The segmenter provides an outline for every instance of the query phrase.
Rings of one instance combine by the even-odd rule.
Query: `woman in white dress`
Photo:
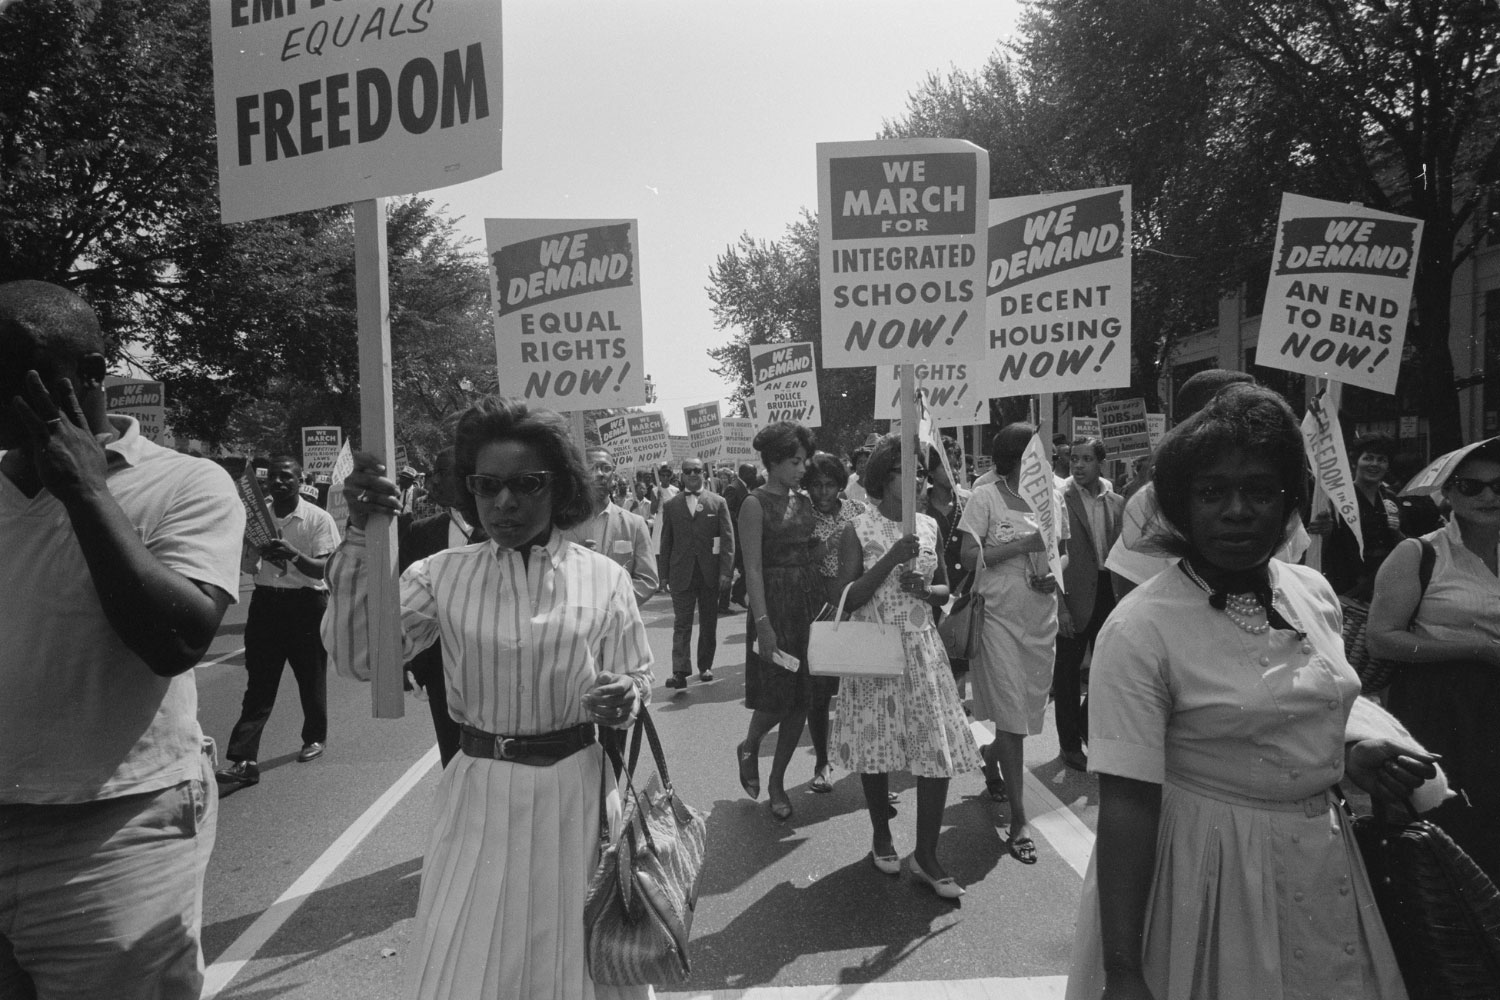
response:
[[[1068,999],[1247,1000],[1390,1000],[1407,996],[1349,824],[1330,788],[1345,775],[1373,795],[1402,798],[1436,773],[1431,754],[1388,738],[1358,739],[1345,729],[1361,685],[1343,656],[1338,599],[1319,572],[1271,559],[1305,497],[1307,472],[1297,420],[1279,395],[1259,387],[1234,384],[1169,435],[1155,454],[1152,479],[1164,518],[1178,534],[1183,560],[1128,594],[1106,622],[1097,641],[1090,690],[1090,769],[1100,774],[1099,833],[1081,899]]]
[[[872,865],[893,876],[902,870],[890,828],[889,772],[905,771],[917,777],[917,845],[903,867],[942,898],[955,900],[965,892],[938,861],[937,846],[950,778],[980,765],[931,609],[945,603],[948,593],[935,520],[917,513],[914,534],[902,535],[900,439],[889,435],[877,443],[865,467],[865,488],[876,509],[866,510],[844,527],[840,541],[839,591],[849,587],[845,610],[856,609],[855,619],[900,626],[906,666],[900,678],[843,678],[839,688],[833,742],[843,767],[860,774],[873,830]]]
[[[407,972],[408,995],[422,1000],[527,997],[647,996],[649,987],[617,989],[593,984],[586,965],[583,904],[598,854],[601,771],[608,777],[595,727],[627,727],[650,695],[652,658],[628,575],[608,557],[564,540],[559,532],[592,514],[591,477],[562,417],[493,396],[466,410],[456,429],[455,463],[463,510],[470,523],[483,524],[490,540],[444,551],[414,563],[401,576],[400,590],[403,655],[406,660],[441,636],[449,711],[462,727],[461,750],[439,779]],[[374,457],[361,454],[344,487],[350,508],[350,530],[327,566],[331,597],[323,628],[324,643],[341,674],[368,679],[363,528],[371,512],[395,513],[397,490]]]

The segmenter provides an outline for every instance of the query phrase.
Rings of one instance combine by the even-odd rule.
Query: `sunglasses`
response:
[[[1495,496],[1500,497],[1500,478],[1489,480],[1454,476],[1451,481],[1454,488],[1462,495],[1466,497],[1478,497],[1484,489],[1488,488]]]
[[[474,496],[489,499],[497,498],[502,491],[509,491],[514,497],[533,497],[547,488],[553,473],[545,471],[524,473],[510,478],[503,478],[479,474],[469,475],[465,480],[466,486]]]

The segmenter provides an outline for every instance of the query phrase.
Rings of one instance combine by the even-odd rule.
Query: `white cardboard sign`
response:
[[[721,424],[720,405],[718,401],[683,408],[692,452],[705,462],[716,462],[724,458],[724,432]]]
[[[971,376],[971,365],[967,363],[918,363],[913,368],[916,386],[936,427],[955,427],[987,423],[987,400],[979,390]],[[877,371],[874,419],[900,420],[900,367],[893,365],[883,365]]]
[[[785,420],[798,423],[809,428],[818,428],[821,424],[814,345],[809,341],[751,346],[749,350],[756,402],[755,413],[757,419],[765,425]]]

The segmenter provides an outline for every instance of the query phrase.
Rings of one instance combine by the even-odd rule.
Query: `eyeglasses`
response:
[[[489,499],[497,498],[502,491],[508,491],[515,497],[531,497],[537,495],[548,486],[553,473],[545,471],[538,471],[525,473],[509,478],[502,478],[479,474],[471,475],[465,478],[466,486],[474,496]]]
[[[1205,506],[1213,506],[1222,507],[1233,493],[1238,493],[1248,505],[1257,508],[1266,508],[1284,496],[1285,490],[1279,487],[1263,484],[1238,484],[1207,483],[1191,487],[1190,493],[1194,501]]]
[[[1488,488],[1495,496],[1500,497],[1500,478],[1489,480],[1454,476],[1451,481],[1454,488],[1462,495],[1466,497],[1478,497],[1484,489]]]
[[[614,472],[616,468],[614,464],[607,462],[597,462],[591,468],[595,473],[606,474]]]

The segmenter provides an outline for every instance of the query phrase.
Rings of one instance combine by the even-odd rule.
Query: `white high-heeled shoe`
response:
[[[885,856],[879,855],[872,850],[869,855],[869,859],[874,867],[883,874],[894,876],[900,875],[901,865],[899,856],[893,853]]]
[[[926,884],[935,894],[944,899],[953,900],[966,894],[966,890],[951,877],[935,879],[926,873],[916,861],[914,854],[906,857],[903,862],[903,867],[918,880]]]

